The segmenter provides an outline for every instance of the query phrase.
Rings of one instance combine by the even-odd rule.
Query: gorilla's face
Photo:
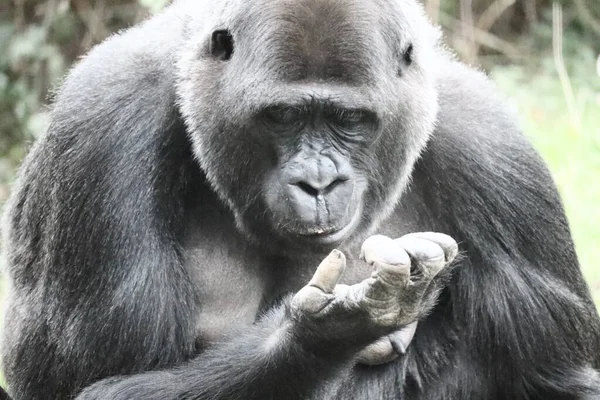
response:
[[[283,235],[322,242],[336,242],[348,236],[360,222],[368,183],[366,171],[362,168],[356,155],[372,145],[378,139],[380,119],[376,111],[368,107],[355,108],[329,95],[324,96],[317,93],[318,89],[303,88],[300,97],[267,107],[256,116],[252,133],[260,137],[266,134],[270,139],[272,164],[261,183],[261,202],[267,205],[269,221]]]
[[[437,109],[433,78],[424,65],[433,44],[427,37],[428,26],[424,21],[408,22],[403,17],[402,7],[415,7],[414,3],[384,0],[375,13],[356,0],[264,0],[232,4],[220,11],[210,29],[203,27],[190,41],[190,49],[181,60],[179,92],[182,110],[188,124],[196,155],[209,180],[219,195],[232,208],[240,229],[255,239],[333,245],[369,228],[391,211],[407,182],[412,166],[430,134]],[[423,30],[423,38],[414,33]],[[422,15],[412,10],[411,15]]]

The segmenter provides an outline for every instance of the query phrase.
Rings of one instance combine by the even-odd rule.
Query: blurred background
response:
[[[600,0],[422,0],[431,19],[444,28],[446,42],[465,62],[487,71],[520,117],[522,128],[549,164],[562,195],[572,227],[584,273],[600,306],[600,174],[600,23]],[[166,4],[166,0],[0,0],[0,209],[9,194],[16,168],[31,144],[44,130],[49,120],[49,97],[74,61],[92,47],[112,33],[129,26],[160,10]]]

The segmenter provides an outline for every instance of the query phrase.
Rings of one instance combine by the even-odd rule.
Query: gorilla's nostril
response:
[[[303,181],[301,181],[296,183],[297,186],[305,192],[310,195],[314,197],[318,196],[320,192],[319,190],[308,183]]]
[[[342,184],[348,180],[349,179],[339,178],[337,179],[336,179],[331,183],[324,189],[324,193],[326,194],[332,191],[338,186],[341,184]]]
[[[327,194],[334,190],[338,186],[349,179],[339,178],[334,180],[328,184],[312,184],[305,181],[300,181],[293,184],[297,186],[303,191],[311,196],[316,197],[320,195]]]

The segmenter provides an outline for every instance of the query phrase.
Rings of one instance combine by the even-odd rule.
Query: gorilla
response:
[[[414,400],[591,399],[600,397],[600,320],[580,271],[562,204],[547,170],[484,75],[456,61],[440,43],[439,31],[429,23],[416,0],[177,0],[161,14],[98,45],[71,71],[54,100],[51,124],[25,159],[5,215],[5,238],[10,288],[3,342],[3,365],[11,395],[16,399],[192,399],[229,400],[266,399]]]

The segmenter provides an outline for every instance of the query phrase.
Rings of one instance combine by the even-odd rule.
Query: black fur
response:
[[[591,399],[600,397],[600,321],[581,273],[562,206],[547,169],[519,132],[485,76],[453,60],[436,44],[437,34],[414,1],[303,0],[293,3],[281,0],[179,1],[160,15],[99,45],[72,71],[56,99],[49,132],[36,143],[24,163],[5,216],[10,293],[4,332],[3,361],[10,392],[15,399],[66,399],[82,392],[80,399],[448,399]],[[361,241],[374,231],[395,238],[414,231],[440,231],[455,237],[464,255],[430,313],[421,317],[414,340],[403,357],[377,368],[353,365],[358,345],[331,340],[309,347],[289,315],[289,297],[309,281],[315,268],[334,245],[346,252],[349,266],[343,279],[348,285],[366,279],[371,271],[356,259]],[[273,168],[308,168],[290,161],[301,144],[261,134],[267,129],[253,122],[264,105],[286,102],[305,83],[321,83],[335,94],[326,99],[373,107],[382,116],[376,128],[366,123],[359,140],[308,144],[350,159],[358,181],[365,183],[362,215],[350,237],[333,245],[289,239],[288,233],[311,228],[289,224],[291,209],[278,208],[287,194],[275,190],[272,204],[265,200],[265,178]],[[215,50],[210,38],[219,30],[232,35]],[[321,104],[316,90],[306,108],[310,114]]]

